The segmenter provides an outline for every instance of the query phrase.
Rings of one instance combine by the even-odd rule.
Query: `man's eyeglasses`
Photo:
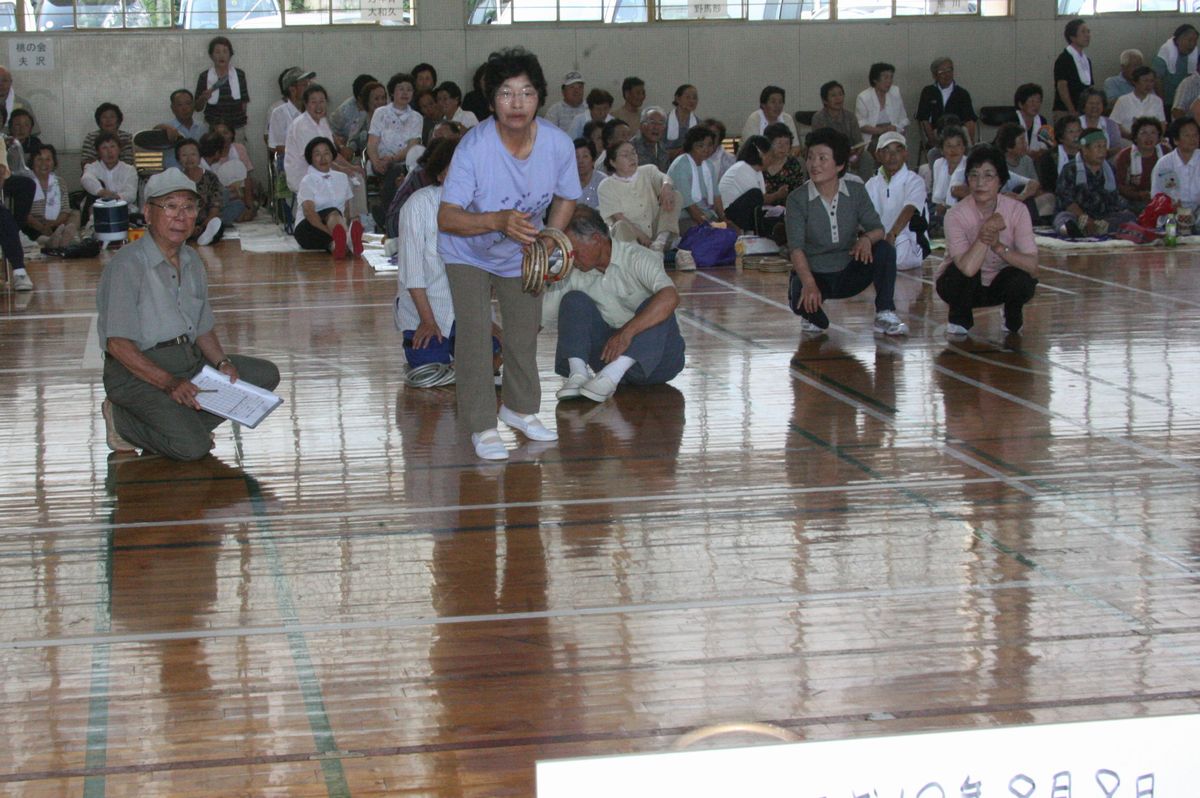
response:
[[[194,216],[198,214],[199,208],[197,204],[193,203],[178,203],[162,204],[151,202],[146,203],[152,205],[163,210],[169,217],[190,216]]]

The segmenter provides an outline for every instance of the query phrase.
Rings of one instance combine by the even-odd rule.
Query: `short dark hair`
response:
[[[964,128],[955,125],[944,127],[940,132],[939,140],[942,145],[950,139],[957,138],[961,140],[965,146],[970,141]]]
[[[783,122],[776,122],[769,125],[764,129],[763,134],[771,143],[780,138],[786,138],[794,142],[796,136],[791,129]]]
[[[283,82],[288,73],[293,69],[299,69],[299,67],[287,67],[279,73],[277,80],[277,84],[280,90],[282,97],[286,99],[289,95],[288,89],[284,87]]]
[[[395,89],[399,84],[407,82],[415,91],[415,79],[411,73],[398,72],[391,76],[386,86],[389,102],[391,102],[394,95]]]
[[[820,97],[823,102],[827,100],[830,92],[835,88],[841,88],[845,92],[844,88],[841,83],[835,80],[831,80],[821,85],[820,90]]]
[[[306,105],[309,98],[313,95],[319,93],[325,96],[326,100],[328,100],[328,94],[322,85],[315,83],[311,83],[306,88],[302,95],[302,102]]]
[[[1200,123],[1190,115],[1185,115],[1174,120],[1167,129],[1166,135],[1173,145],[1177,141],[1182,130],[1185,126],[1190,125],[1195,126],[1200,133]]]
[[[108,131],[102,131],[95,137],[93,146],[98,154],[101,145],[110,141],[116,144],[120,150],[121,144],[119,138],[115,133]]]
[[[425,62],[421,62],[413,67],[410,73],[413,76],[414,80],[417,75],[423,72],[427,72],[431,74],[435,85],[438,83],[438,74],[436,68],[430,64]]]
[[[611,106],[614,102],[614,98],[608,91],[598,88],[594,88],[587,94],[586,103],[588,108],[592,108],[597,105],[607,105]]]
[[[1055,141],[1061,142],[1067,128],[1071,123],[1080,124],[1078,117],[1071,115],[1067,115],[1059,118],[1054,124]]]
[[[685,135],[682,146],[683,152],[690,154],[697,145],[706,139],[711,139],[715,141],[716,135],[711,129],[701,125],[697,125],[689,129]]]
[[[611,174],[616,174],[613,166],[615,159],[620,147],[627,145],[634,148],[636,155],[636,148],[631,141],[615,142],[605,148],[605,155],[604,168]]]
[[[1197,29],[1193,24],[1185,23],[1178,26],[1174,31],[1172,35],[1173,40],[1177,43],[1181,37],[1189,33],[1198,33]]]
[[[355,99],[361,98],[363,88],[366,84],[379,81],[373,76],[365,73],[357,76],[352,83],[352,93]]]
[[[589,139],[584,137],[580,137],[573,140],[574,148],[577,150],[581,148],[586,148],[594,161],[598,155],[593,142]]]
[[[1106,94],[1102,90],[1091,87],[1085,87],[1080,93],[1076,101],[1078,109],[1082,115],[1083,107],[1091,97],[1096,96],[1100,98],[1103,107],[1107,100]]]
[[[993,146],[986,144],[978,144],[968,154],[964,168],[964,175],[968,174],[971,170],[984,163],[989,163],[993,165],[999,177],[1001,186],[1005,185],[1009,179],[1009,171],[1006,160],[1002,152]]]
[[[1085,20],[1079,18],[1075,18],[1066,23],[1063,34],[1066,41],[1070,43],[1074,37],[1078,34],[1079,29],[1085,24]]]
[[[626,78],[622,81],[621,90],[623,96],[631,91],[635,88],[645,86],[645,82],[637,76],[631,76]]]
[[[174,146],[174,154],[177,161],[178,159],[182,148],[190,145],[196,147],[199,155],[199,144],[196,140],[189,137],[177,139],[177,140]],[[99,136],[97,142],[97,150],[99,145]]]
[[[672,105],[678,105],[678,99],[688,88],[695,89],[695,85],[686,83],[678,86],[673,95]]]
[[[876,62],[870,66],[868,75],[869,85],[873,86],[881,77],[884,72],[891,72],[894,74],[896,70],[894,65],[886,62]]]
[[[31,158],[36,158],[42,151],[48,151],[51,155],[55,169],[58,167],[59,161],[57,150],[52,144],[47,143],[43,143],[34,149],[31,154]],[[17,116],[15,110],[13,116]]]
[[[490,105],[494,107],[495,97],[503,83],[509,79],[525,75],[533,85],[538,95],[538,108],[544,104],[547,93],[547,86],[543,70],[536,55],[522,47],[512,47],[499,50],[490,54],[487,61],[484,76],[484,90]]]
[[[993,145],[1002,152],[1006,153],[1013,148],[1016,144],[1024,135],[1024,130],[1019,123],[1012,122],[1008,122],[999,127],[993,140]]]
[[[1041,85],[1030,82],[1019,85],[1014,93],[1013,100],[1014,107],[1019,107],[1034,96],[1040,96],[1044,98],[1044,92]]]
[[[230,53],[230,58],[235,54],[231,41],[226,37],[221,34],[210,39],[207,49],[208,55],[211,57],[217,45],[222,45],[226,46]]]
[[[337,150],[333,141],[321,135],[310,140],[305,147],[304,156],[306,161],[310,166],[313,162],[313,152],[316,147],[322,144],[326,145],[329,149],[332,155],[336,156]]]
[[[419,164],[436,184],[438,177],[450,164],[459,141],[457,138],[439,138],[431,142],[428,147],[418,160]]]
[[[775,85],[768,85],[760,91],[759,106],[765,105],[773,94],[780,94],[782,100],[786,102],[786,93],[784,89]]]
[[[463,95],[461,88],[454,81],[445,81],[434,89],[434,96],[444,91],[451,98],[461,103]]]
[[[98,128],[100,125],[100,117],[105,113],[109,111],[115,112],[117,116],[118,127],[122,124],[124,118],[120,107],[113,103],[109,102],[105,102],[96,107],[94,114],[94,118]]]
[[[839,131],[832,128],[821,128],[813,131],[807,135],[805,142],[806,147],[810,152],[813,147],[821,145],[829,147],[832,151],[835,164],[839,167],[843,167],[848,163],[850,154],[850,143],[847,137]]]
[[[598,235],[606,239],[610,238],[610,231],[601,214],[595,209],[581,203],[576,205],[570,220],[566,226],[566,232],[574,234],[582,239],[586,240]]]
[[[185,88],[180,88],[171,92],[169,98],[169,103],[173,105],[175,96],[181,94],[185,94],[194,99],[194,95],[189,89]]]
[[[596,129],[601,131],[601,137],[603,140],[603,131],[605,123],[590,120],[583,126],[582,133],[583,137],[589,138],[595,133]]]
[[[8,117],[8,121],[10,125],[12,121],[19,117],[25,117],[29,119],[32,125],[34,119],[33,115],[25,108],[15,108]]]
[[[607,148],[611,142],[614,134],[617,129],[623,126],[628,128],[628,124],[623,120],[618,118],[614,118],[603,123],[601,138],[603,145]]]
[[[754,135],[749,137],[742,143],[737,155],[737,161],[745,162],[751,166],[760,166],[763,162],[763,156],[770,148],[770,142],[765,136],[759,135]]]
[[[1154,117],[1143,116],[1134,119],[1131,124],[1130,130],[1134,140],[1138,136],[1139,132],[1143,127],[1150,126],[1155,127],[1161,137],[1164,132],[1164,127],[1162,122]]]
[[[701,124],[708,128],[713,129],[719,139],[724,139],[727,132],[726,125],[719,119],[710,117],[703,120]]]
[[[214,157],[219,155],[226,145],[226,141],[223,135],[210,131],[202,135],[199,140],[198,147],[200,156],[211,164]]]
[[[370,94],[377,88],[386,88],[375,79],[364,84],[356,95],[358,100],[365,108],[369,102]]]
[[[1145,75],[1148,74],[1153,74],[1154,71],[1150,66],[1143,65],[1134,69],[1131,75],[1133,81],[1135,82]]]

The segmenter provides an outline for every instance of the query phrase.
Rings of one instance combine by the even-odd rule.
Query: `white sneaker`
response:
[[[204,246],[211,244],[221,229],[222,225],[220,218],[214,218],[208,222],[204,230],[197,239],[197,244]]]
[[[820,335],[826,333],[826,330],[805,318],[801,317],[800,321],[802,334],[814,335]]]
[[[30,292],[34,290],[34,285],[31,279],[24,270],[18,270],[13,272],[12,279],[12,284],[13,290],[20,292]]]
[[[477,456],[486,460],[506,460],[510,456],[496,428],[492,428],[479,433],[472,433],[471,438]]]
[[[579,373],[577,374],[572,374],[566,378],[562,387],[557,391],[556,395],[559,400],[573,399],[581,396],[580,388],[589,381],[590,377],[587,373]]]
[[[968,329],[958,324],[948,323],[945,330],[946,337],[951,338],[966,338],[969,334]]]
[[[884,310],[876,313],[874,321],[874,328],[875,332],[890,336],[906,336],[909,332],[906,324],[900,320],[894,311],[890,310]]]
[[[499,420],[522,433],[530,439],[541,441],[554,441],[558,439],[557,433],[546,428],[535,414],[531,414],[522,416],[501,404],[498,415]]]
[[[581,387],[580,392],[581,396],[596,402],[602,403],[608,400],[615,392],[617,388],[617,384],[608,376],[602,373],[590,379]]]
[[[676,251],[675,266],[675,271],[695,271],[697,267],[693,256],[690,251],[681,249]]]

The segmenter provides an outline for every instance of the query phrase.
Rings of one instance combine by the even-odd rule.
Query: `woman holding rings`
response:
[[[557,434],[545,428],[537,417],[541,396],[535,349],[541,314],[541,298],[523,292],[521,275],[525,249],[536,241],[548,210],[548,226],[562,230],[568,222],[581,192],[572,141],[566,134],[536,116],[546,97],[546,82],[537,57],[520,47],[492,53],[484,69],[483,84],[494,116],[472,128],[460,142],[445,180],[439,214],[439,253],[446,265],[457,326],[455,362],[459,416],[470,431],[477,456],[491,460],[506,460],[509,453],[497,430],[497,419],[535,440],[557,440]],[[495,290],[505,331],[505,360],[501,402],[498,414],[492,389],[491,294]]]

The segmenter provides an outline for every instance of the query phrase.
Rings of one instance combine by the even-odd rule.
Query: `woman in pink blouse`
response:
[[[946,331],[948,337],[965,336],[973,325],[973,308],[1004,305],[1004,332],[1018,333],[1023,324],[1023,306],[1032,299],[1037,283],[1037,250],[1029,214],[1024,204],[999,193],[1008,178],[1008,168],[1003,154],[993,147],[982,144],[971,151],[964,166],[970,194],[948,211],[945,220],[947,254],[936,282],[937,293],[949,306],[949,321]]]

